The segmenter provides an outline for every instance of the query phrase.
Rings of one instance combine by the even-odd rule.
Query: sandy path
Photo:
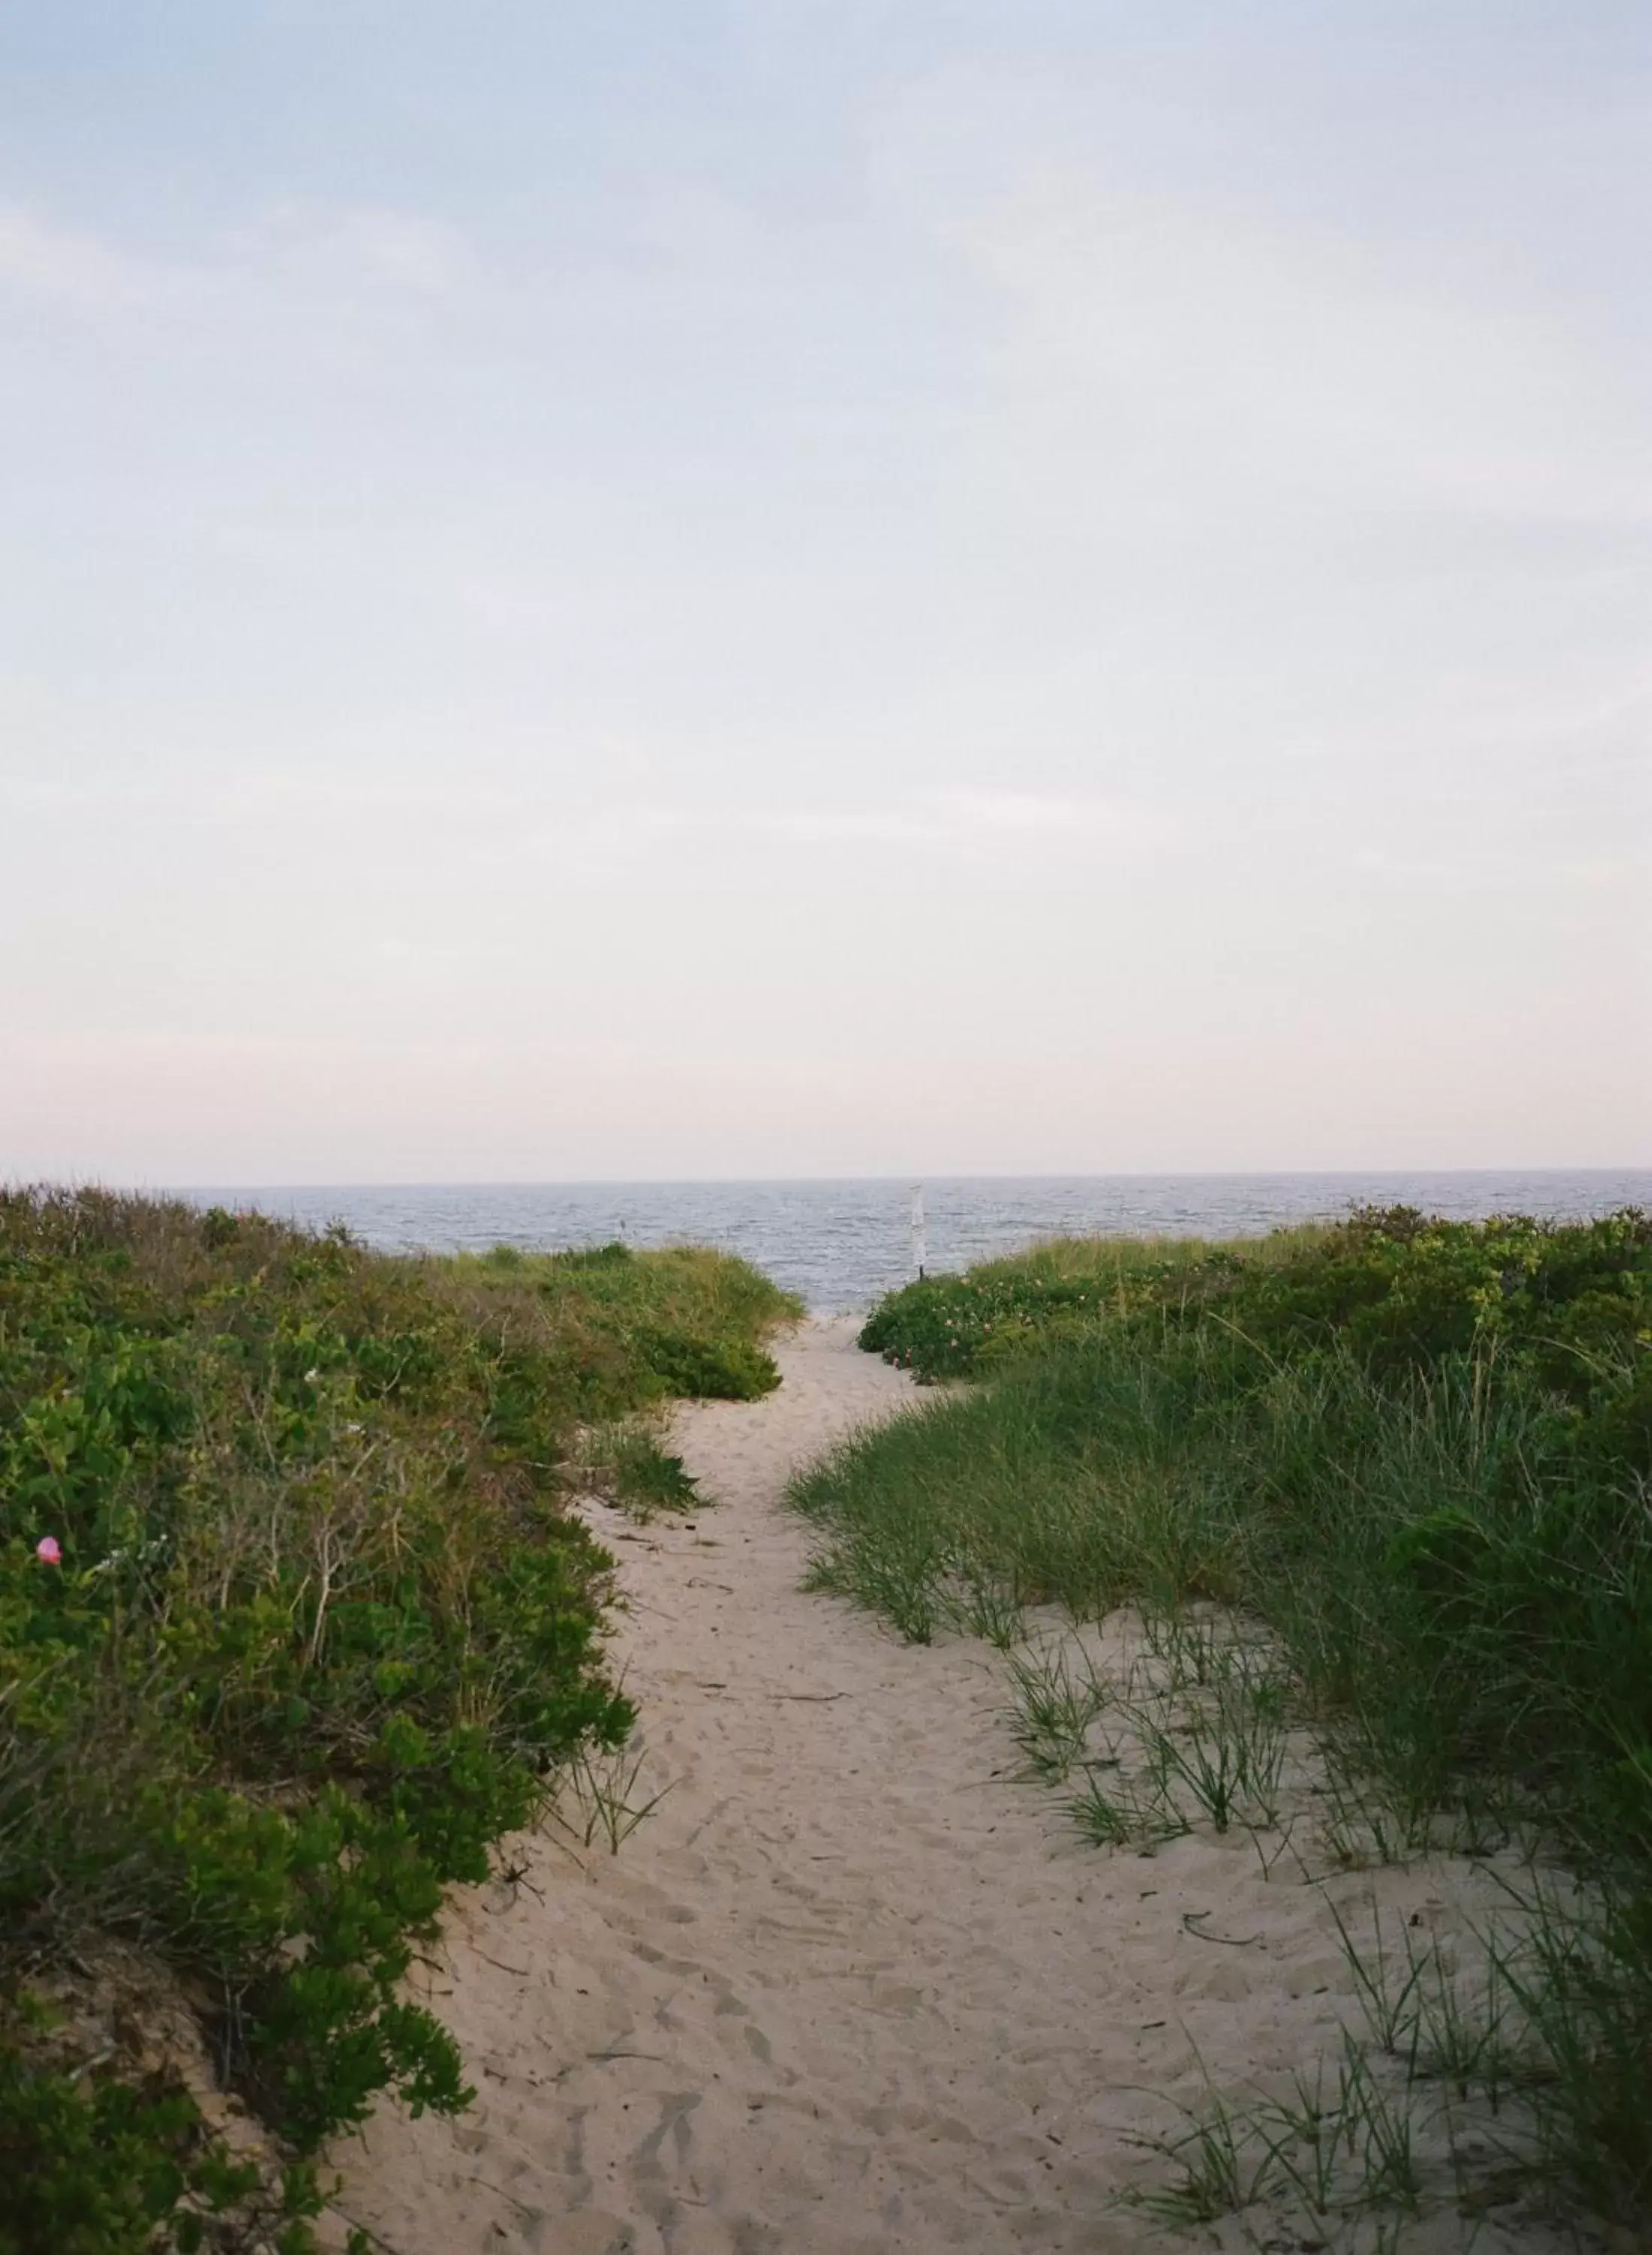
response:
[[[678,1415],[678,1442],[719,1508],[640,1531],[595,1508],[619,1557],[629,1609],[618,1643],[644,1720],[644,1789],[671,1789],[617,1856],[546,1837],[526,1844],[531,1883],[459,1902],[431,1999],[461,2038],[479,2102],[458,2121],[408,2123],[388,2109],[340,2153],[341,2207],[398,2255],[540,2249],[547,2255],[861,2255],[861,2251],[1111,2250],[1142,2245],[1147,2224],[1115,2202],[1119,2185],[1165,2175],[1128,2144],[1132,2131],[1167,2127],[1167,2100],[1197,2104],[1208,2070],[1228,2087],[1311,2060],[1348,2009],[1349,1985],[1320,1891],[1263,1873],[1247,1838],[1189,1837],[1149,1859],[1086,1851],[1066,1834],[1047,1795],[1009,1781],[1000,1661],[985,1646],[905,1648],[864,1616],[798,1589],[808,1538],[775,1504],[786,1472],[847,1427],[899,1404],[907,1384],[836,1325],[810,1325],[779,1350],[786,1384],[763,1404],[690,1406]],[[1378,1892],[1393,1917],[1450,1929],[1451,1874],[1422,1867],[1349,1878],[1345,1904]],[[1407,2249],[1452,2246],[1457,2232],[1424,2230]]]

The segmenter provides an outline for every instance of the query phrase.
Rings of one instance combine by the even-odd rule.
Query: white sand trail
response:
[[[1115,2196],[1167,2171],[1129,2143],[1214,2083],[1229,2090],[1312,2061],[1349,2014],[1350,1984],[1321,1891],[1263,1873],[1246,1837],[1192,1837],[1149,1858],[1082,1848],[1044,1793],[1010,1781],[1001,1661],[984,1645],[906,1648],[869,1619],[799,1588],[808,1534],[777,1505],[785,1475],[847,1428],[899,1404],[908,1386],[837,1324],[809,1324],[778,1349],[785,1385],[763,1403],[689,1406],[678,1414],[676,1440],[718,1507],[642,1530],[593,1507],[620,1561],[627,1606],[616,1647],[643,1717],[643,1790],[671,1789],[616,1857],[548,1831],[522,1847],[528,1883],[460,1898],[430,1997],[462,2041],[478,2104],[458,2120],[409,2122],[388,2107],[333,2156],[345,2179],[338,2206],[397,2255],[860,2255],[865,2251],[1102,2251],[1142,2246],[1149,2227]],[[1392,1916],[1450,1928],[1452,1874],[1430,1866],[1349,1877],[1344,1903],[1378,1893]],[[1487,2232],[1481,2248],[1543,2248],[1543,2235]],[[1407,2239],[1418,2253],[1456,2244],[1454,2228]]]

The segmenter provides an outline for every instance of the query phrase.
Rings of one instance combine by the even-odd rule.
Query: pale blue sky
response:
[[[0,26],[0,1173],[200,1182],[1652,1163],[1652,15],[1639,0],[637,0],[18,2]]]

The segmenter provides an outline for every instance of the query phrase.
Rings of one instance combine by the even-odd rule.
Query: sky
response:
[[[0,13],[0,1177],[198,1184],[1652,1163],[1652,16],[1630,0],[15,0]]]

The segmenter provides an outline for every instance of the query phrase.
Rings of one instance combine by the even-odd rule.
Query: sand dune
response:
[[[429,1990],[464,2045],[478,2104],[456,2122],[409,2122],[388,2109],[333,2156],[344,2178],[338,2207],[397,2255],[864,2255],[874,2250],[1099,2251],[1139,2247],[1156,2235],[1119,2191],[1164,2180],[1164,2163],[1130,2142],[1173,2125],[1175,2105],[1282,2076],[1334,2042],[1353,1997],[1325,1892],[1278,1868],[1269,1879],[1246,1837],[1191,1837],[1148,1858],[1083,1848],[1043,1791],[1014,1782],[998,1655],[971,1643],[911,1650],[840,1604],[798,1591],[807,1536],[775,1503],[786,1472],[847,1428],[904,1399],[903,1378],[854,1350],[848,1326],[816,1324],[781,1348],[784,1388],[761,1405],[695,1405],[678,1413],[678,1442],[719,1508],[640,1530],[592,1506],[620,1557],[628,1607],[618,1646],[644,1719],[640,1793],[666,1796],[616,1855],[554,1828],[521,1847],[519,1880],[460,1899]],[[1356,1923],[1371,1903],[1448,1938],[1474,1906],[1471,1875],[1444,1863],[1345,1876],[1330,1891]],[[1536,2225],[1486,2230],[1480,2247],[1541,2251],[1556,2244]],[[1459,2244],[1452,2218],[1420,2227],[1402,2243],[1423,2255]],[[1234,2225],[1203,2244],[1241,2244]]]

